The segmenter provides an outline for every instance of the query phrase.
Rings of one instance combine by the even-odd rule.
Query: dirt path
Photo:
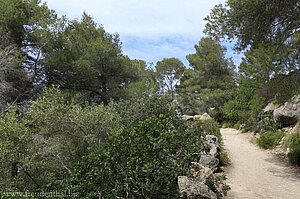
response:
[[[289,166],[285,163],[277,158],[273,155],[259,148],[250,142],[250,138],[249,134],[240,134],[236,129],[221,129],[224,139],[224,145],[229,154],[231,161],[231,165],[226,168],[224,172],[227,172],[228,184],[232,187],[228,194],[228,199],[234,198],[235,199],[280,199],[300,199],[300,175],[299,170]]]

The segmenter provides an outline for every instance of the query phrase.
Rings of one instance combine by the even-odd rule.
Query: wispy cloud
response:
[[[102,24],[107,31],[111,33],[119,32],[123,46],[123,50],[130,58],[137,59],[142,59],[148,62],[155,62],[165,57],[178,57],[187,64],[185,56],[193,52],[193,47],[203,35],[203,31],[205,23],[203,18],[209,14],[211,8],[215,5],[226,2],[223,0],[134,0],[78,0],[47,0],[49,7],[55,10],[59,15],[65,15],[69,18],[80,18],[82,13],[85,11],[92,16],[97,23]]]

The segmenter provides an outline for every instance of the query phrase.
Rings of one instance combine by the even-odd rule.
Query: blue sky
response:
[[[156,63],[164,58],[175,57],[183,61],[186,66],[189,66],[185,56],[195,52],[194,45],[204,36],[203,32],[205,24],[203,18],[207,16],[213,6],[221,3],[224,4],[226,0],[44,0],[41,2],[47,2],[48,6],[56,11],[60,15],[65,15],[70,19],[80,19],[84,11],[91,15],[98,24],[102,24],[107,32],[112,33],[119,33],[122,44],[123,53],[127,55],[132,59],[140,59],[144,60],[148,63]],[[232,49],[232,44],[224,43],[228,50],[226,57],[233,57],[235,63],[239,63],[241,55],[235,55]]]

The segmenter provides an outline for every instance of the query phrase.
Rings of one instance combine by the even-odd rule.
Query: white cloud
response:
[[[149,62],[156,62],[161,55],[169,55],[172,57],[179,57],[183,60],[187,54],[191,53],[191,50],[203,35],[202,31],[206,22],[202,19],[207,16],[213,6],[221,3],[224,4],[225,0],[47,0],[48,6],[56,11],[59,15],[66,15],[69,19],[80,18],[82,13],[85,11],[93,17],[96,22],[103,25],[106,31],[113,33],[118,32],[122,40],[125,54],[127,54],[132,58],[138,58],[143,59]],[[171,38],[167,42],[166,38]]]
[[[125,0],[83,0],[47,0],[49,7],[57,11],[61,14],[65,14],[72,18],[80,18],[82,12],[86,11],[94,17],[96,21],[101,23],[110,32],[118,32],[121,34],[143,36],[155,36],[171,34],[198,35],[202,32],[204,25],[203,19],[209,12],[213,6],[220,3],[224,3],[225,0]]]

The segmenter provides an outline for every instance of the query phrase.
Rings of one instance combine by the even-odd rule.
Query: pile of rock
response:
[[[213,118],[207,113],[205,113],[201,115],[188,116],[190,115],[183,115],[182,118],[183,120],[190,121],[203,121],[208,120]]]
[[[273,111],[273,116],[275,121],[280,124],[284,127],[296,124],[299,120],[300,122],[300,95],[295,95],[291,100],[287,102],[283,105],[277,108]]]
[[[229,188],[225,183],[225,175],[222,173],[217,173],[221,171],[220,170],[219,160],[220,156],[220,144],[217,137],[213,135],[206,135],[206,143],[209,148],[209,152],[202,152],[199,162],[192,162],[189,169],[193,177],[181,176],[178,177],[178,183],[179,189],[182,195],[186,195],[188,199],[196,199],[205,198],[210,199],[219,198],[225,196],[227,191]],[[214,185],[213,187],[206,185],[208,184]]]

